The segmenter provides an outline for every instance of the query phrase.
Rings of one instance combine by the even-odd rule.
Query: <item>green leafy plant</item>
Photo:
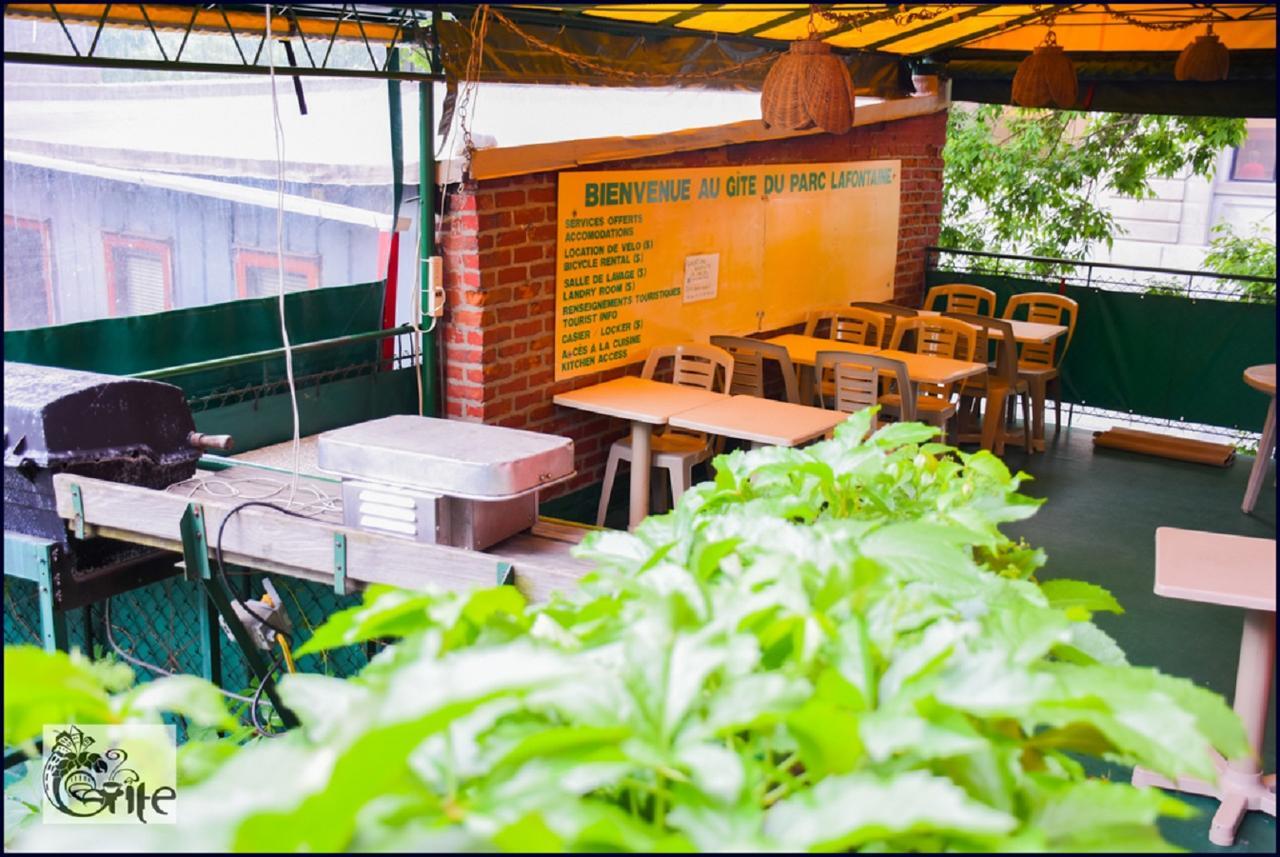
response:
[[[1222,274],[1269,278],[1269,282],[1235,280],[1241,287],[1241,301],[1276,303],[1276,246],[1274,232],[1256,223],[1248,236],[1238,235],[1229,223],[1222,223],[1213,228],[1214,237],[1210,243],[1210,250],[1203,263],[1207,269]]]
[[[944,152],[943,217],[939,245],[950,248],[1082,260],[1098,243],[1110,247],[1119,228],[1112,213],[1097,203],[1096,192],[1104,188],[1135,200],[1153,196],[1150,179],[1171,177],[1187,168],[1195,175],[1211,177],[1218,152],[1241,143],[1245,135],[1244,119],[1120,114],[1014,108],[999,105],[955,106],[950,111]],[[1069,267],[1044,263],[1017,265],[1024,272],[1044,275],[1069,272]]]
[[[633,533],[598,531],[578,549],[598,567],[576,590],[531,607],[514,587],[459,593],[424,593],[372,587],[362,605],[332,616],[299,653],[397,636],[354,680],[290,674],[280,690],[304,725],[280,738],[251,742],[181,789],[179,828],[113,829],[112,847],[295,850],[1124,850],[1163,848],[1154,822],[1160,814],[1186,815],[1186,805],[1161,793],[1085,777],[1082,757],[1143,765],[1170,776],[1214,777],[1208,746],[1233,757],[1247,748],[1240,722],[1221,698],[1184,680],[1129,665],[1115,643],[1090,620],[1095,611],[1122,612],[1106,590],[1081,581],[1034,579],[1044,554],[1002,534],[999,525],[1032,515],[1040,503],[1017,492],[1022,480],[989,453],[966,454],[929,441],[937,431],[917,424],[892,424],[869,436],[870,411],[841,425],[834,439],[802,449],[770,448],[718,457],[715,480],[689,490],[670,514],[648,518]],[[20,847],[82,849],[93,831],[45,826],[22,835]]]

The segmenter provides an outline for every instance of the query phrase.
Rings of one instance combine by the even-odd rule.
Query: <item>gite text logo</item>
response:
[[[43,732],[44,746],[42,777],[44,798],[42,815],[44,823],[67,824],[86,823],[109,824],[175,824],[177,819],[176,744],[174,727],[159,725],[80,725],[46,725]]]

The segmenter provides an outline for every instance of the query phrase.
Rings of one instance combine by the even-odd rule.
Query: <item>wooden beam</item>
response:
[[[454,592],[496,586],[499,564],[506,561],[514,564],[516,586],[531,601],[545,601],[553,592],[572,589],[589,566],[567,556],[568,543],[536,544],[533,536],[516,536],[511,557],[419,542],[367,532],[320,520],[303,520],[255,506],[237,513],[227,525],[223,539],[224,562],[324,583],[333,583],[333,534],[342,532],[347,538],[347,580],[355,584],[381,583],[413,590],[433,586]],[[59,515],[69,519],[74,516],[70,485],[80,486],[86,523],[94,534],[168,550],[181,551],[180,520],[190,500],[183,494],[65,474],[55,474],[54,485]],[[220,525],[240,499],[197,498],[205,513],[211,558]]]

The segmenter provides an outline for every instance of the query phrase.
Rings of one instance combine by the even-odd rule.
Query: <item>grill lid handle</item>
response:
[[[202,450],[231,451],[234,446],[233,436],[227,434],[217,435],[193,431],[188,434],[187,440],[191,446]]]

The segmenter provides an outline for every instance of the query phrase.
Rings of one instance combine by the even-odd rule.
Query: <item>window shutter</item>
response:
[[[147,253],[128,252],[124,256],[125,314],[136,315],[165,311],[166,307],[166,291],[164,261],[162,257]]]

